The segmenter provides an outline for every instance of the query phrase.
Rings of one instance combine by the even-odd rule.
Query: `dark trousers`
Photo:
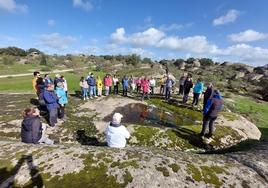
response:
[[[179,88],[179,95],[183,95],[184,86],[182,85],[180,85]]]
[[[58,113],[58,117],[61,119],[63,119],[65,114],[65,106],[62,106],[60,105]]]
[[[183,103],[187,103],[189,97],[189,93],[184,93],[183,98]]]
[[[154,92],[154,86],[150,86],[151,93],[153,96]]]
[[[168,99],[170,99],[171,93],[171,88],[166,87],[165,96],[166,101]]]
[[[136,91],[138,94],[140,92],[141,86],[137,86]]]
[[[127,96],[127,87],[123,87],[123,96]]]
[[[214,128],[214,121],[218,118],[216,117],[212,117],[208,115],[205,115],[203,119],[202,131],[201,131],[200,135],[203,136],[205,135],[207,128],[209,125],[209,130],[208,137],[211,137],[213,134],[215,129]]]
[[[48,110],[49,112],[49,125],[53,127],[55,126],[55,123],[57,123],[58,111],[58,109],[57,108],[53,108]]]
[[[194,105],[198,105],[200,93],[194,93],[193,96],[193,100],[192,104]]]
[[[112,86],[109,86],[109,94],[113,93],[112,92]]]
[[[148,99],[150,99],[149,96],[148,92],[143,92],[141,100],[143,101],[146,95],[147,100]]]
[[[114,94],[118,94],[118,85],[114,85]]]

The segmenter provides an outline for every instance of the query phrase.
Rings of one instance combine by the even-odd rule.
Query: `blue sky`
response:
[[[17,46],[26,49],[33,47],[50,54],[82,53],[99,55],[112,54],[129,54],[134,53],[154,59],[163,59],[198,57],[209,57],[216,61],[228,61],[241,62],[256,66],[267,64],[268,60],[268,26],[267,22],[268,14],[267,8],[268,4],[267,0],[192,0],[167,0],[163,1],[149,0],[0,0],[0,47]]]

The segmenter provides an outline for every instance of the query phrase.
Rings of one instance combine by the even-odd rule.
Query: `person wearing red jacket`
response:
[[[141,100],[143,101],[146,94],[147,99],[149,99],[149,82],[147,78],[148,77],[143,77],[145,78],[141,79],[141,87],[143,94],[142,92],[142,96]]]

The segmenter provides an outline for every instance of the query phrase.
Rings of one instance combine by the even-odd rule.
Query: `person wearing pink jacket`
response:
[[[109,94],[110,83],[110,79],[107,73],[105,77],[104,76],[104,81],[103,81],[105,88],[105,96],[108,96]]]
[[[109,94],[113,93],[112,92],[112,87],[113,79],[111,75],[108,75],[108,82],[109,90]]]
[[[147,78],[148,77],[143,77],[145,78],[141,79],[141,87],[143,94],[142,92],[142,96],[141,100],[143,101],[146,94],[147,99],[149,99],[149,82]]]

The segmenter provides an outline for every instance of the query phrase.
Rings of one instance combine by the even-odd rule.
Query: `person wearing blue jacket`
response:
[[[57,113],[58,105],[57,101],[58,99],[55,93],[54,92],[54,84],[48,84],[46,90],[45,90],[43,95],[45,103],[46,103],[47,110],[49,111],[49,125],[53,127],[54,127],[57,122]]]
[[[64,88],[64,84],[63,82],[59,82],[57,85],[56,90],[55,88],[55,92],[58,98],[59,109],[59,113],[58,117],[61,119],[63,119],[65,114],[65,106],[68,102],[67,96],[65,91]]]
[[[192,105],[198,105],[199,99],[200,94],[203,92],[204,86],[204,85],[200,78],[199,79],[198,77],[197,82],[194,87],[193,90],[193,100]]]
[[[44,125],[42,125],[40,118],[40,112],[37,107],[33,107],[31,108],[26,108],[23,113],[23,116],[24,118],[21,125],[21,141],[25,143],[39,144],[40,143],[50,144],[50,145],[54,143],[54,141],[48,138],[46,134],[45,135],[46,126]]]
[[[95,80],[94,75],[95,74],[91,73],[87,80],[88,86],[89,84],[90,97],[92,100],[93,96],[96,97],[97,97],[96,94],[96,78]]]
[[[206,131],[209,124],[209,132],[207,135],[208,138],[210,138],[213,136],[214,130],[214,121],[216,120],[219,113],[223,108],[224,104],[223,100],[218,90],[214,90],[212,97],[213,98],[208,99],[208,100],[204,109],[203,114],[203,121],[202,130],[200,134],[200,136],[205,136]]]
[[[123,96],[127,96],[127,90],[129,85],[128,81],[129,81],[126,75],[125,75],[122,80],[123,94]]]

